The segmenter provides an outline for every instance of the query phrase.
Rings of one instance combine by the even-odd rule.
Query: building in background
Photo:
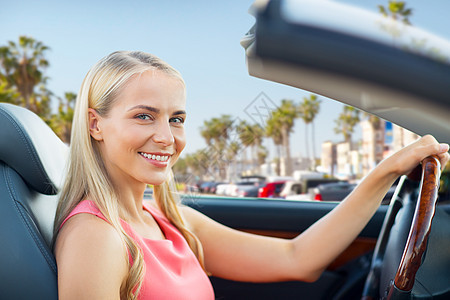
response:
[[[393,124],[392,123],[393,128],[392,129],[393,134],[392,149],[393,152],[397,151],[406,146],[417,140],[420,136],[412,132],[397,125]]]
[[[343,179],[353,179],[361,175],[362,169],[361,157],[359,148],[356,143],[341,142],[336,144],[336,174],[333,176]]]
[[[380,119],[373,121],[366,119],[361,122],[362,132],[362,136],[359,148],[354,144],[351,146],[344,142],[336,143],[329,141],[322,143],[321,163],[321,171],[333,176],[343,178],[359,178],[366,175],[378,164],[386,157],[406,146],[419,138],[417,134],[391,123]]]
[[[320,171],[321,171],[330,175],[333,176],[335,175],[337,163],[336,144],[331,141],[326,141],[322,143],[321,160],[321,166]]]
[[[361,151],[362,157],[362,174],[365,175],[379,163],[384,157],[385,150],[386,130],[390,125],[392,129],[392,124],[388,125],[385,123],[388,123],[383,120],[379,118],[377,123],[372,122],[368,119],[361,122],[362,132],[362,147]]]

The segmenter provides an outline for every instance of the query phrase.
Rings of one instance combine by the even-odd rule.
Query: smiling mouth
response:
[[[141,152],[139,152],[140,155],[148,159],[154,160],[162,162],[167,162],[171,155],[158,155],[152,154]]]

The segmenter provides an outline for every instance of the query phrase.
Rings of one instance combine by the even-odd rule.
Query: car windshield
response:
[[[433,73],[435,65],[449,65],[450,44],[447,40],[416,27],[410,21],[412,16],[405,13],[403,21],[398,22],[399,16],[380,5],[377,12],[362,9],[327,1],[289,1],[254,5],[253,11],[257,21],[240,43],[246,51],[248,68],[251,75],[316,92],[297,101],[286,99],[276,103],[263,94],[259,101],[269,113],[269,117],[262,124],[251,124],[248,120],[217,118],[205,123],[202,129],[206,135],[214,125],[228,123],[229,132],[237,138],[229,142],[229,146],[240,145],[240,160],[230,162],[230,166],[241,171],[230,175],[237,176],[252,174],[267,176],[254,195],[265,198],[298,201],[341,201],[353,190],[356,185],[375,165],[395,151],[417,139],[422,133],[431,132],[446,142],[450,136],[446,119],[436,125],[432,118],[441,120],[446,114],[448,85],[433,85],[434,90],[415,90],[407,80],[418,83],[416,78],[407,74],[421,63],[431,77],[441,75]],[[307,143],[315,143],[308,136],[316,134],[311,127],[321,108],[332,103],[324,95],[348,103],[334,121],[336,138],[322,142],[319,149],[312,149]],[[304,134],[300,140],[283,140],[282,126],[276,127],[283,117],[292,123],[304,123]],[[441,201],[448,201],[448,176],[445,170],[441,182]],[[292,143],[306,143],[306,152],[297,156],[289,154]],[[234,187],[243,183],[230,179],[230,187],[222,194],[232,196],[247,196],[244,192],[237,194],[233,192]],[[391,62],[391,78],[385,71],[389,66],[376,67],[388,59],[396,60]],[[395,191],[395,183],[385,197],[382,204],[387,204]],[[418,134],[401,127],[396,123],[410,126]],[[269,154],[268,147],[274,147],[277,152]],[[289,125],[288,136],[293,132],[294,125]],[[425,103],[431,108],[424,110]],[[410,60],[410,54],[416,55]],[[361,108],[373,114],[365,113]],[[419,114],[418,118],[410,118]]]

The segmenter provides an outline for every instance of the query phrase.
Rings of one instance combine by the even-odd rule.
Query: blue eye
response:
[[[170,122],[179,123],[183,124],[184,123],[184,119],[181,117],[173,117],[175,118],[171,118],[170,121]]]
[[[147,114],[139,114],[135,117],[138,119],[143,120],[150,120],[151,118],[151,116]]]

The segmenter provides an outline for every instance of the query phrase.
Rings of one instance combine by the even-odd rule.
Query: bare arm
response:
[[[126,250],[118,234],[109,224],[95,216],[88,214],[80,214],[74,216],[67,221],[58,236],[55,246],[55,256],[57,261],[58,271],[58,289],[59,299],[120,299],[120,290],[128,271]]]
[[[336,208],[297,237],[291,240],[263,237],[239,232],[219,224],[203,215],[188,208],[184,209],[184,214],[191,228],[203,243],[206,267],[213,275],[229,279],[260,282],[269,281],[290,280],[294,279],[306,281],[313,281],[317,279],[328,265],[354,240],[376,211],[383,197],[397,177],[403,174],[407,174],[426,157],[433,154],[438,155],[443,165],[448,161],[448,145],[439,145],[432,137],[427,136],[397,153],[384,161],[368,175],[358,187],[343,201]]]

